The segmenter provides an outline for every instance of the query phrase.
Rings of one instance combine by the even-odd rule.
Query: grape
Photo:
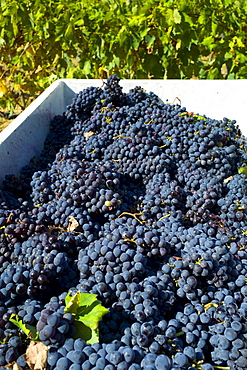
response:
[[[10,346],[16,348],[21,347],[22,343],[21,338],[17,336],[13,336],[9,339],[8,344]]]
[[[119,78],[112,74],[101,88],[89,87],[77,94],[63,115],[54,117],[41,155],[22,169],[19,176],[7,175],[0,193],[0,301],[0,364],[5,367],[13,358],[22,364],[27,345],[19,331],[9,319],[14,313],[26,324],[35,326],[43,343],[48,346],[48,370],[71,369],[162,369],[189,368],[197,361],[204,370],[215,367],[246,368],[247,289],[245,280],[247,275],[246,230],[247,211],[246,176],[237,169],[245,166],[247,160],[246,143],[235,122],[227,119],[217,120],[187,112],[185,107],[174,104],[163,104],[153,92],[147,93],[139,86],[123,94]],[[100,343],[87,344],[81,339],[72,339],[77,334],[73,314],[65,312],[65,297],[68,292],[73,295],[78,291],[95,295],[109,311],[101,320],[98,328]]]
[[[115,351],[111,353],[109,359],[110,362],[114,365],[116,365],[120,363],[122,359],[122,355],[119,352]]]
[[[58,360],[61,356],[58,352],[53,352],[51,348],[50,349],[47,359],[47,364],[48,362],[49,366],[54,367],[56,364]]]
[[[170,370],[172,368],[172,364],[170,359],[165,355],[162,354],[157,356],[155,361],[155,365],[157,369],[158,370]]]
[[[6,362],[9,363],[13,362],[14,361],[18,358],[19,355],[17,351],[14,347],[10,347],[6,352],[5,357]]]
[[[186,355],[182,353],[176,353],[173,360],[175,364],[176,364],[182,367],[187,365],[188,363],[188,359]]]
[[[64,357],[60,357],[62,358],[59,358],[56,364],[56,367],[64,370],[70,369],[69,368],[71,364],[71,361],[68,359]]]
[[[81,370],[81,365],[74,363],[71,365],[70,364],[69,370]]]

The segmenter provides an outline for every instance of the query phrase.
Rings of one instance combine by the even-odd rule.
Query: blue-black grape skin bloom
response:
[[[246,250],[247,240],[247,181],[244,173],[238,173],[238,169],[246,166],[247,156],[246,141],[235,122],[228,119],[217,120],[187,112],[185,108],[178,105],[163,103],[153,92],[147,93],[140,85],[124,94],[119,78],[114,74],[100,87],[89,87],[78,93],[62,115],[53,117],[41,156],[31,160],[18,176],[10,175],[6,176],[0,198],[0,367],[16,362],[24,370],[28,369],[25,353],[28,342],[22,332],[8,319],[15,313],[24,324],[35,326],[43,343],[48,346],[47,370],[172,370],[229,368],[235,370],[244,370],[247,366],[247,254]],[[64,312],[66,294],[79,292],[94,293],[109,311],[99,323],[100,343],[86,344],[82,339],[74,337],[76,329],[73,315]]]

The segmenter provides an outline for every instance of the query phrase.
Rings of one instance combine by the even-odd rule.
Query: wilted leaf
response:
[[[89,138],[90,137],[95,134],[94,132],[90,131],[88,132],[86,132],[83,134],[87,141]]]
[[[224,183],[228,183],[229,181],[233,179],[233,176],[231,176],[223,180]]]
[[[67,229],[68,232],[73,231],[79,226],[79,224],[77,220],[72,216],[67,217],[69,218],[69,221]]]
[[[31,341],[30,345],[27,348],[25,355],[25,359],[27,363],[31,370],[44,370],[46,369],[47,361],[47,357],[48,347],[46,346],[41,342],[37,342]]]
[[[12,363],[10,368],[12,368],[14,370],[22,370],[23,368],[15,362],[13,364]],[[6,367],[7,369],[7,366]]]

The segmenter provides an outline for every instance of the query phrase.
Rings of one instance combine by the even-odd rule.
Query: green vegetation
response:
[[[122,78],[188,79],[192,78],[209,79],[230,79],[247,78],[246,30],[247,4],[244,0],[182,0],[178,1],[170,0],[164,2],[156,0],[78,0],[0,0],[1,11],[0,18],[0,108],[12,110],[17,105],[24,109],[32,97],[37,96],[55,80],[59,78],[99,78],[115,73]]]

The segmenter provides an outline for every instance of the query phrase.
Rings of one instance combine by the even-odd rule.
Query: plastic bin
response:
[[[68,79],[62,79],[56,81],[48,88],[0,134],[0,187],[6,174],[12,174],[17,175],[25,164],[26,165],[33,156],[37,156],[41,152],[45,138],[49,130],[50,121],[56,114],[61,114],[66,110],[66,106],[71,103],[73,96],[80,91],[89,86],[102,86],[102,81],[91,79],[86,80]],[[193,112],[213,118],[218,119],[225,117],[236,120],[244,135],[247,135],[246,102],[247,104],[247,80],[121,80],[120,83],[123,87],[123,91],[127,92],[136,86],[141,86],[148,92],[152,91],[156,94],[165,102],[174,103],[178,103],[187,108],[188,112]]]

